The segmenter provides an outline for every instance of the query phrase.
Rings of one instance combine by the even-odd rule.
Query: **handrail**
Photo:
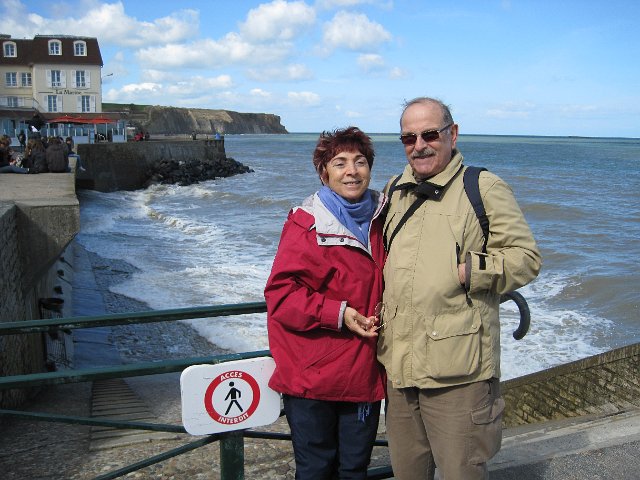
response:
[[[59,329],[74,329],[203,318],[266,312],[266,302],[247,303],[155,311],[149,311],[107,315],[7,322],[0,323],[0,335],[30,334],[55,331]],[[215,364],[272,355],[269,350],[258,351],[152,362],[118,365],[87,369],[58,371],[0,377],[0,390],[119,378],[179,372],[192,365],[199,364]],[[256,431],[249,429],[210,435],[127,466],[98,476],[95,480],[114,479],[216,441],[220,440],[220,468],[221,478],[228,480],[244,478],[244,438],[283,440],[290,441],[292,436],[283,433]],[[119,420],[112,420],[47,413],[0,409],[0,416],[73,424],[80,424],[116,428],[158,431],[177,433],[187,433],[183,426]],[[368,469],[368,478],[375,479],[391,478],[392,474],[391,468],[387,466]],[[388,446],[387,441],[377,439],[374,446]]]
[[[0,390],[8,389],[81,382],[115,378],[121,378],[179,372],[192,365],[199,364],[217,364],[232,361],[270,356],[269,350],[259,351],[227,354],[208,357],[195,357],[183,359],[148,362],[78,370],[62,370],[58,371],[0,377]]]
[[[178,309],[160,310],[93,316],[57,318],[42,320],[11,321],[0,323],[0,335],[13,334],[23,334],[43,332],[47,332],[53,329],[65,329],[88,328],[94,327],[158,322],[199,318],[206,318],[254,313],[263,313],[267,311],[265,302],[252,302],[248,303],[216,305],[210,306]]]

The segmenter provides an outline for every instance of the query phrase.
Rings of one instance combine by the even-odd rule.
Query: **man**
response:
[[[486,462],[500,449],[503,402],[499,391],[500,351],[499,299],[501,294],[525,285],[536,277],[541,265],[541,258],[530,230],[509,186],[493,173],[481,172],[479,187],[490,224],[490,234],[484,254],[482,229],[463,188],[463,156],[456,148],[458,129],[447,106],[436,99],[421,97],[407,103],[401,118],[401,136],[408,162],[392,193],[384,229],[389,254],[384,268],[385,289],[377,356],[387,370],[387,432],[394,476],[401,480],[433,479],[436,466],[445,480],[471,480],[488,478]],[[413,213],[405,214],[420,197],[424,200]]]

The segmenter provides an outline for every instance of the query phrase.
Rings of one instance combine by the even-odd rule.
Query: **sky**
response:
[[[103,101],[276,114],[289,132],[317,132],[354,125],[369,133],[398,133],[403,102],[419,96],[437,97],[449,105],[462,134],[640,137],[640,3],[636,0],[460,0],[453,2],[423,0],[183,1],[1,0],[0,5],[0,32],[16,38],[32,38],[37,34],[60,34],[97,37],[103,58]]]

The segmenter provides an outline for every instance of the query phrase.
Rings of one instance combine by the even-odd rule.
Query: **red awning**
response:
[[[62,115],[64,116],[57,117],[50,119],[46,119],[47,124],[48,123],[74,123],[79,124],[88,123],[83,119],[78,117],[74,117],[69,115]]]
[[[62,115],[64,116],[55,117],[50,119],[46,119],[47,123],[57,123],[80,124],[102,124],[117,123],[118,120],[106,117],[84,117],[80,116]]]
[[[97,117],[93,118],[87,119],[84,123],[96,124],[100,124],[117,123],[118,120],[105,117]]]

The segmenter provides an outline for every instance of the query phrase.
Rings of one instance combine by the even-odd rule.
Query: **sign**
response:
[[[269,356],[214,365],[198,365],[190,366],[182,372],[180,382],[181,386],[182,416],[183,425],[187,432],[194,435],[203,435],[255,427],[273,423],[278,419],[280,412],[280,395],[268,387],[268,382],[275,368],[275,361]]]

